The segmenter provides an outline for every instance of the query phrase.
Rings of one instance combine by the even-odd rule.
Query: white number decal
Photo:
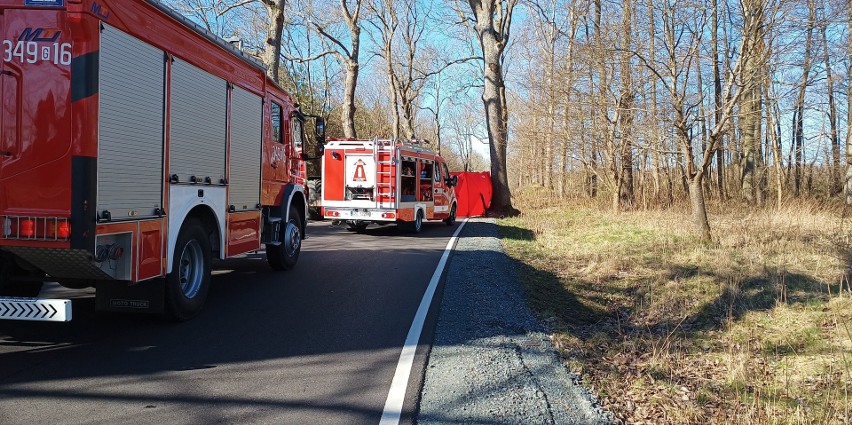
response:
[[[24,61],[24,41],[20,41],[16,44],[12,54],[13,56],[19,58],[20,62],[23,63]]]
[[[72,47],[70,43],[63,43],[61,46],[61,51],[59,59],[59,64],[66,65],[70,65],[71,61],[71,47]]]
[[[9,63],[12,59],[12,42],[9,40],[4,40],[3,42],[4,54],[4,61]]]
[[[39,58],[37,54],[38,48],[37,43],[33,42],[26,42],[26,55],[28,63],[33,63],[37,62]]]
[[[56,65],[70,65],[72,56],[71,47],[71,43],[56,43],[41,45],[37,42],[31,41],[19,41],[3,40],[3,61],[8,62],[17,61],[23,63],[51,62]]]

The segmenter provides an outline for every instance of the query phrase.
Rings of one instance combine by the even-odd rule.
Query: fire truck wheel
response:
[[[300,253],[302,240],[301,227],[299,211],[293,206],[291,206],[288,213],[289,218],[282,232],[282,242],[278,245],[267,244],[266,249],[267,260],[271,268],[277,270],[286,270],[290,269],[296,265]]]
[[[450,213],[448,218],[444,220],[445,222],[448,226],[452,226],[455,222],[456,218],[456,208],[457,208],[456,204],[453,204],[451,208]]]
[[[204,227],[199,221],[192,219],[184,224],[180,232],[175,249],[171,273],[167,274],[165,293],[166,314],[169,319],[176,321],[185,321],[191,319],[199,313],[206,299],[210,284],[211,266],[211,251],[210,242]]]
[[[417,234],[422,230],[423,220],[424,218],[422,210],[417,210],[416,216],[414,221],[405,223],[405,230],[411,233]]]

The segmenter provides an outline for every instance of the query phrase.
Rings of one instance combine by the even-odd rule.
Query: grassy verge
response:
[[[516,218],[499,220],[504,243],[510,255],[518,261],[529,301],[554,332],[553,339],[571,369],[580,374],[609,410],[625,423],[847,423],[852,421],[852,303],[847,276],[852,225],[842,225],[840,208],[801,202],[779,209],[712,208],[713,243],[702,243],[693,236],[686,210],[624,212],[616,214],[598,207],[547,200],[538,193],[520,194],[517,205],[526,213]]]

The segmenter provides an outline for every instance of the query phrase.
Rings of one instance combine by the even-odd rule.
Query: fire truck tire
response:
[[[324,220],[321,208],[317,205],[321,203],[322,195],[322,180],[319,178],[310,178],[307,180],[307,184],[309,191],[308,210],[310,220]]]
[[[415,218],[415,220],[410,222],[406,222],[404,228],[407,232],[415,234],[419,233],[422,229],[423,222],[424,218],[423,211],[418,209]]]
[[[287,222],[282,232],[282,239],[281,244],[277,245],[266,244],[266,250],[267,260],[270,266],[276,270],[287,270],[293,268],[296,264],[298,260],[301,248],[302,239],[300,217],[298,209],[294,206],[290,206]]]
[[[447,225],[451,226],[455,223],[456,219],[456,213],[457,205],[454,203],[451,208],[450,212],[449,217],[444,220]]]
[[[182,227],[175,248],[171,272],[166,277],[165,299],[166,315],[172,321],[186,321],[196,316],[201,310],[205,302],[209,290],[211,275],[211,250],[210,241],[203,225],[198,220],[190,219]]]

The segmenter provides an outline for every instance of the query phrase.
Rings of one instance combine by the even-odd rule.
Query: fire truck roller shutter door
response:
[[[170,104],[170,146],[169,175],[177,175],[181,183],[191,183],[193,178],[198,182],[204,184],[208,176],[212,184],[218,184],[225,176],[227,101],[228,86],[225,81],[180,59],[176,59],[172,62]]]
[[[228,206],[233,206],[235,211],[255,210],[260,201],[260,185],[261,175],[263,102],[261,97],[235,86],[232,91],[231,96],[230,114],[231,118],[230,133],[230,156],[228,186]]]
[[[153,216],[162,203],[165,64],[163,52],[115,28],[105,25],[101,35],[99,74],[99,132],[97,168],[97,210],[99,214],[108,211],[113,219]]]

